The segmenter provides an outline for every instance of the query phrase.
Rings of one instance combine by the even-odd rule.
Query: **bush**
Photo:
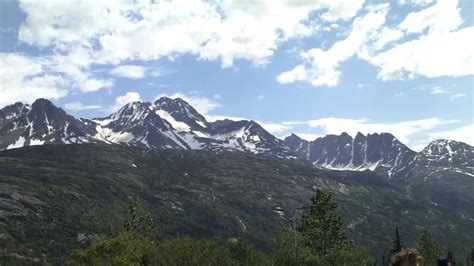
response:
[[[149,240],[137,234],[129,232],[126,232],[112,238],[108,237],[104,237],[100,242],[94,244],[86,250],[75,250],[70,257],[69,264],[72,265],[145,265],[149,263],[149,254],[151,253],[153,246]]]

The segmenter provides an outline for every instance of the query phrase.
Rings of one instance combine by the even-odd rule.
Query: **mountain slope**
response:
[[[213,152],[169,149],[165,150],[142,149],[120,145],[75,144],[69,145],[46,145],[9,150],[0,152],[0,244],[4,254],[18,253],[23,256],[40,257],[42,253],[50,261],[61,263],[70,250],[79,246],[78,236],[117,232],[121,228],[124,213],[131,197],[138,196],[143,206],[156,220],[162,236],[175,236],[212,237],[224,240],[231,237],[244,237],[263,249],[273,248],[277,231],[289,225],[295,208],[305,206],[317,186],[332,192],[340,208],[347,232],[356,242],[369,247],[377,257],[391,246],[391,233],[396,225],[400,226],[407,245],[413,245],[418,234],[426,227],[460,254],[465,254],[467,248],[474,244],[474,236],[470,230],[474,225],[474,212],[467,209],[457,209],[404,192],[370,171],[351,172],[316,169],[309,164],[300,161],[279,159],[239,152],[223,152],[217,155]],[[472,182],[466,184],[470,190],[474,189]]]

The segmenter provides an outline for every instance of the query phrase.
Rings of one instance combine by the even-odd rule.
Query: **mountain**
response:
[[[294,158],[309,161],[315,166],[335,170],[365,171],[370,170],[390,179],[401,180],[416,173],[417,177],[429,178],[431,173],[425,169],[434,169],[438,172],[448,171],[471,174],[473,169],[472,147],[466,144],[441,140],[433,142],[420,153],[415,153],[389,133],[363,135],[359,132],[354,138],[346,133],[339,135],[328,135],[312,141],[306,141],[293,134],[281,140],[271,134],[255,121],[247,120],[235,121],[226,119],[210,122],[187,102],[179,98],[174,99],[163,97],[153,102],[130,102],[111,115],[91,120],[74,118],[47,100],[39,99],[31,105],[16,103],[0,110],[0,150],[44,144],[98,143],[119,144],[143,148],[162,149],[207,150],[216,152],[229,151],[241,151],[281,158]]]
[[[127,104],[114,113],[108,116],[91,120],[85,119],[76,119],[55,106],[49,100],[39,99],[30,106],[25,104],[19,103],[0,109],[0,150],[36,145],[50,144],[93,143],[101,142],[111,144],[120,144],[145,148],[163,149],[167,148],[176,149],[210,150],[215,151],[236,150],[281,157],[291,157],[293,152],[283,141],[273,136],[257,123],[253,121],[244,120],[240,121],[224,120],[209,122],[190,105],[185,101],[179,98],[173,99],[166,97],[162,97],[153,104],[148,102],[133,102]]]
[[[392,178],[392,183],[412,193],[416,193],[426,200],[436,202],[441,205],[453,207],[457,212],[463,212],[474,211],[474,195],[469,184],[474,184],[474,147],[461,142],[446,140],[437,140],[432,142],[401,168]]]
[[[465,255],[474,243],[474,209],[465,205],[451,205],[442,198],[426,199],[422,194],[402,189],[371,171],[336,171],[313,167],[310,163],[300,160],[281,159],[244,152],[224,151],[218,154],[212,151],[175,149],[143,149],[131,146],[101,143],[97,144],[45,145],[0,151],[0,259],[6,256],[43,258],[54,264],[63,264],[72,249],[80,247],[84,238],[96,238],[103,234],[113,234],[121,230],[128,203],[137,196],[142,208],[154,217],[160,237],[185,236],[225,240],[238,237],[246,239],[265,251],[274,248],[277,232],[291,225],[292,218],[302,215],[294,209],[306,205],[316,186],[332,193],[344,222],[345,231],[357,243],[368,247],[377,258],[392,246],[392,234],[395,226],[399,225],[405,245],[412,246],[425,226],[446,249],[449,242],[456,256]],[[464,184],[466,191],[474,190],[473,180]]]
[[[353,138],[345,132],[340,135],[329,135],[317,139],[313,141],[306,141],[293,134],[285,138],[284,142],[294,150],[300,158],[304,158],[316,166],[338,170],[372,170],[390,177],[393,175],[417,154],[399,141],[391,133],[373,134],[364,135],[359,133]]]
[[[43,99],[37,99],[31,106],[23,103],[15,103],[14,105],[8,106],[0,110],[0,150],[28,146],[47,144],[61,144],[82,143],[95,142],[93,137],[96,132],[96,127],[94,122],[86,119],[76,119],[55,106],[50,101]]]

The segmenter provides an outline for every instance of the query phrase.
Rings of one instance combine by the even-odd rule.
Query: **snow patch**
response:
[[[6,147],[8,148],[5,149],[10,149],[23,147],[25,142],[25,138],[22,136],[20,136],[18,140],[17,140],[13,143]]]
[[[190,131],[190,126],[183,122],[175,120],[175,118],[170,114],[166,111],[162,110],[157,110],[155,113],[165,120],[171,124],[173,128],[179,131]]]

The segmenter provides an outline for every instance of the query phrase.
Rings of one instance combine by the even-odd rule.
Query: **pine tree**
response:
[[[424,229],[417,242],[417,250],[420,252],[424,259],[424,264],[427,265],[436,265],[437,259],[441,254],[441,250],[438,244],[432,237],[428,230]]]
[[[341,217],[337,213],[337,204],[332,199],[332,195],[317,189],[310,201],[308,214],[303,216],[301,220],[301,224],[298,229],[302,234],[308,247],[312,249],[314,253],[320,256],[324,256],[336,249],[341,250],[349,245],[349,242],[343,231],[343,225]]]
[[[395,230],[395,239],[393,243],[393,247],[391,251],[391,253],[392,255],[397,253],[401,251],[402,249],[402,243],[399,232],[399,227],[397,226]]]

